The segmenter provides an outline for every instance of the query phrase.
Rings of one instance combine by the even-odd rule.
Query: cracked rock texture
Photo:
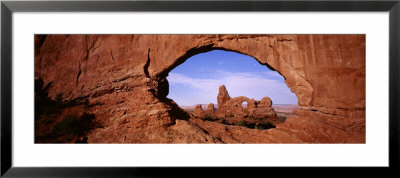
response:
[[[42,78],[45,83],[53,82],[48,94],[53,99],[59,93],[64,100],[87,99],[92,103],[103,103],[87,110],[106,126],[93,130],[88,136],[88,143],[365,143],[365,35],[35,35],[35,78]],[[262,131],[235,126],[228,126],[192,118],[167,97],[169,84],[166,78],[171,70],[193,55],[215,49],[234,51],[254,57],[263,65],[280,73],[291,90],[298,98],[299,109],[295,111],[295,115],[287,118],[285,122],[272,129]]]

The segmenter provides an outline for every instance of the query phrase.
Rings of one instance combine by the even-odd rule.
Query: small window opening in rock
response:
[[[245,109],[249,106],[248,105],[247,101],[243,101],[245,102],[242,102],[242,106],[244,110]]]

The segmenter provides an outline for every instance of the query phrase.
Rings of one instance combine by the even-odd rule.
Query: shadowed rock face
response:
[[[149,143],[258,142],[290,142],[365,143],[365,35],[44,35],[35,35],[35,78],[42,78],[45,83],[53,82],[49,92],[51,99],[60,94],[64,100],[87,99],[92,103],[100,102],[105,104],[93,108],[89,111],[97,117],[106,127],[93,130],[88,136],[88,142],[111,143],[120,142],[141,143]],[[267,132],[239,131],[233,126],[230,133],[241,135],[243,140],[232,139],[223,134],[224,127],[191,119],[171,100],[167,98],[168,92],[168,82],[165,78],[171,70],[193,55],[214,49],[220,49],[234,51],[254,57],[263,65],[277,71],[285,78],[285,82],[298,98],[299,109],[294,117],[288,117],[286,122]],[[220,128],[222,133],[216,132]],[[252,135],[251,138],[244,135]]]

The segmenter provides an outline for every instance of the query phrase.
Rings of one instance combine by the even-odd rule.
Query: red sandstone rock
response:
[[[271,121],[275,123],[279,120],[274,110],[271,106],[272,102],[269,97],[265,97],[260,101],[258,101],[242,96],[232,98],[223,96],[230,96],[225,86],[221,85],[219,89],[218,99],[222,99],[221,100],[218,111],[216,114],[219,118],[225,118],[229,123],[234,124],[241,120],[246,121],[250,123],[254,123]],[[243,103],[247,102],[247,107],[243,107]]]
[[[87,99],[92,103],[100,102],[105,104],[88,110],[98,118],[106,127],[93,130],[88,136],[88,142],[103,143],[191,143],[216,142],[230,131],[223,131],[223,125],[209,122],[193,121],[171,100],[167,99],[168,87],[167,73],[193,55],[215,49],[234,51],[251,56],[267,67],[277,71],[284,76],[286,84],[298,96],[299,108],[295,117],[288,118],[286,122],[266,132],[265,139],[252,140],[258,133],[245,129],[232,132],[232,139],[227,138],[222,142],[279,142],[294,143],[298,142],[319,143],[323,142],[334,143],[365,143],[365,35],[39,35],[35,35],[35,78],[42,78],[46,84],[53,82],[48,95],[54,99],[59,93],[64,100]],[[218,97],[219,107],[226,103],[229,95]],[[253,135],[238,141],[233,141],[247,134]],[[208,134],[200,131],[206,129]],[[212,128],[221,128],[214,131]],[[273,139],[273,136],[282,140]]]
[[[215,107],[213,103],[210,103],[207,107],[206,114],[210,115],[214,115],[215,113]]]
[[[198,106],[197,104],[193,112],[193,115],[199,118],[203,118],[205,115],[205,114],[204,110],[203,110],[201,105],[199,104]]]
[[[217,100],[219,108],[221,108],[227,101],[231,99],[231,97],[230,97],[228,92],[225,86],[223,85],[222,84],[219,88],[219,92],[217,98]]]

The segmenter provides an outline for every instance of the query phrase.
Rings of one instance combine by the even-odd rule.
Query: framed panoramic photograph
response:
[[[375,167],[385,171],[398,169],[399,163],[398,83],[399,57],[399,35],[400,1],[12,1],[1,2],[1,175],[12,177],[49,176],[95,177],[164,176],[186,171],[198,171],[207,173],[215,168],[233,168],[258,167],[250,172],[265,174],[266,168],[277,167],[353,167],[364,168]]]

